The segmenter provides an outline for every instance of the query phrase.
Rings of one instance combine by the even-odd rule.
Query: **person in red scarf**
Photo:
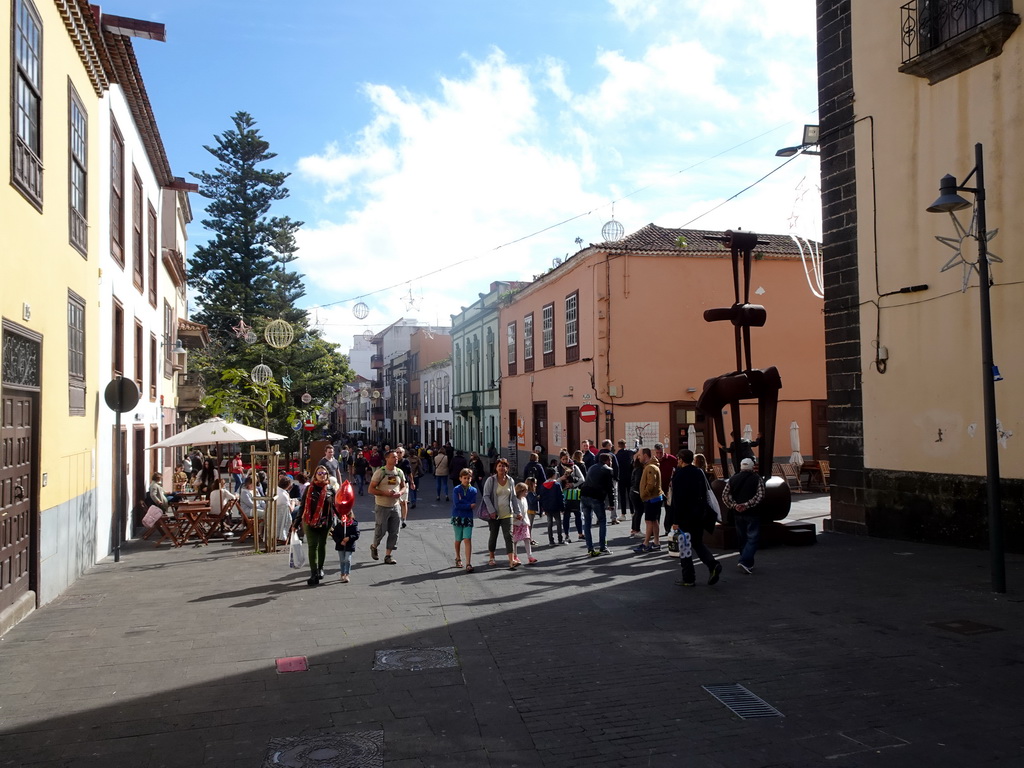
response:
[[[324,576],[323,568],[325,560],[327,539],[331,530],[334,512],[334,495],[328,484],[329,474],[327,467],[317,466],[311,482],[304,493],[301,503],[301,518],[308,550],[308,558],[311,574],[307,584],[316,587]]]

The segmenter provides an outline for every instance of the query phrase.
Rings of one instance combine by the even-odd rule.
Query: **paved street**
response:
[[[455,569],[446,507],[420,503],[400,541],[395,567],[369,560],[369,533],[360,541],[350,585],[339,584],[335,563],[326,584],[312,590],[304,582],[308,574],[287,570],[287,554],[255,555],[238,543],[176,549],[132,543],[119,564],[106,560],[77,582],[60,600],[39,610],[0,640],[0,765],[5,766],[353,766],[685,766],[697,768],[853,768],[1017,766],[1024,764],[1024,727],[1020,705],[1024,675],[1024,557],[1007,557],[1008,595],[989,593],[988,553],[821,533],[815,546],[772,548],[759,553],[755,575],[742,575],[728,552],[722,582],[709,588],[701,565],[696,588],[676,587],[678,563],[663,554],[638,556],[628,551],[628,525],[611,527],[613,556],[589,560],[580,545],[537,549],[538,565],[513,571],[485,566],[486,529],[477,524],[473,575]],[[742,720],[702,688],[737,683],[783,715]],[[798,496],[793,516],[819,521],[828,498]],[[278,673],[276,658],[306,656],[308,672]],[[389,659],[408,666],[445,665],[426,669],[374,670]],[[366,497],[357,504],[365,530],[373,530]],[[380,651],[412,648],[417,652],[380,657]]]

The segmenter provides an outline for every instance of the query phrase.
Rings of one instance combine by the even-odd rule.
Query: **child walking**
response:
[[[352,485],[346,480],[339,489],[335,497],[335,506],[337,514],[337,521],[331,532],[339,554],[340,566],[340,582],[349,584],[352,558],[355,550],[355,542],[359,536],[358,524],[353,513],[354,497]]]
[[[472,485],[473,473],[471,469],[465,468],[459,472],[460,483],[453,491],[451,516],[454,533],[455,567],[459,568],[463,567],[463,561],[460,555],[460,543],[463,547],[465,555],[465,569],[467,573],[472,573],[474,569],[471,563],[472,545],[472,533],[474,525],[474,513],[477,505],[478,489]]]
[[[546,471],[547,479],[541,487],[539,494],[539,503],[540,511],[548,517],[548,526],[547,533],[549,541],[549,546],[555,546],[555,531],[557,531],[557,545],[563,545],[564,541],[562,522],[562,514],[565,508],[562,483],[556,476],[556,471],[554,467],[548,467]]]
[[[527,486],[526,503],[528,516],[528,520],[531,533],[530,543],[532,547],[537,545],[537,541],[531,537],[535,518],[539,510],[539,497],[536,477],[530,476],[525,481]]]
[[[528,487],[526,483],[520,482],[515,485],[515,497],[512,502],[513,512],[512,530],[513,548],[513,564],[509,567],[514,568],[521,564],[517,556],[519,542],[523,543],[529,564],[535,564],[538,560],[532,556],[530,519],[527,507],[527,501]]]

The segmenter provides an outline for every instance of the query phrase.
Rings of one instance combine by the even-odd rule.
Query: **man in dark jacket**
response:
[[[727,508],[735,510],[734,520],[740,554],[738,567],[746,573],[751,574],[754,568],[754,558],[759,540],[760,520],[757,509],[764,496],[765,488],[763,479],[755,472],[753,459],[745,458],[740,462],[740,471],[727,481],[723,494],[723,502]]]
[[[695,585],[695,573],[692,556],[695,551],[709,571],[708,585],[712,585],[718,582],[723,569],[703,542],[708,486],[704,472],[693,465],[694,452],[684,448],[679,455],[680,464],[674,471],[671,480],[672,502],[672,529],[679,532],[681,578],[675,584],[688,587]]]
[[[617,486],[618,506],[618,511],[622,520],[626,519],[631,513],[629,502],[630,485],[632,476],[634,451],[627,449],[625,439],[620,439],[617,444],[618,449],[615,455],[618,468]]]
[[[528,463],[525,466],[522,473],[522,479],[524,482],[532,477],[535,478],[538,488],[546,481],[546,474],[545,467],[540,463],[538,453],[535,452],[530,454]]]
[[[580,490],[582,510],[585,516],[583,523],[584,534],[589,555],[594,558],[600,554],[609,554],[606,544],[607,520],[605,502],[608,494],[612,493],[616,480],[614,473],[611,467],[612,457],[611,453],[602,453],[595,459],[595,463],[587,469],[585,480]],[[591,530],[591,513],[596,514],[599,530],[599,547],[595,550]]]

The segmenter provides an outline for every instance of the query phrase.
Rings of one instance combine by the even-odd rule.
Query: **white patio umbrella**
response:
[[[802,465],[803,461],[800,445],[800,429],[799,425],[796,421],[792,421],[790,427],[791,449],[792,453],[790,459],[790,463],[798,466]]]
[[[264,430],[233,422],[226,421],[222,418],[215,417],[154,444],[149,448],[167,448],[194,445],[209,445],[239,443],[254,443],[267,440],[274,442],[285,440],[285,436],[271,432],[265,434]]]
[[[752,427],[749,423],[745,425],[742,434],[742,439],[749,441],[752,441],[753,435]]]
[[[687,447],[692,451],[696,452],[696,431],[694,425],[688,425],[687,434]]]

